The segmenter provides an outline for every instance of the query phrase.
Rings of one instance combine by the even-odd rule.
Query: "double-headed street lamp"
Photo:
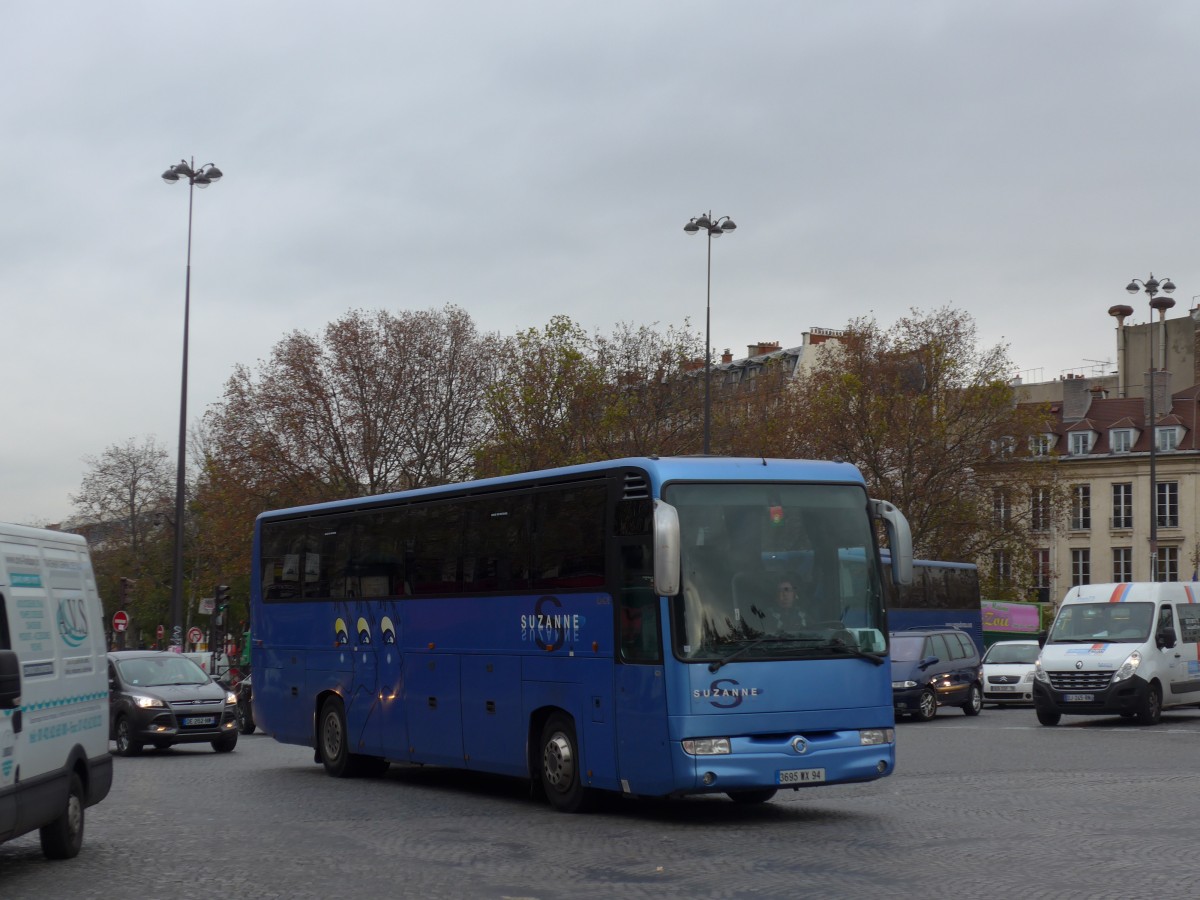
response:
[[[703,452],[706,456],[710,453],[711,435],[711,248],[711,239],[735,230],[737,226],[730,217],[724,216],[714,220],[710,212],[692,219],[683,227],[686,233],[695,234],[702,230],[708,232],[706,307],[706,327],[704,417]]]
[[[1158,521],[1156,467],[1157,441],[1155,402],[1156,387],[1159,379],[1154,357],[1153,323],[1151,323],[1149,346],[1150,351],[1149,370],[1149,404],[1148,408],[1150,437],[1149,472],[1150,508],[1150,535],[1149,540],[1150,562],[1150,581],[1157,581],[1158,557],[1157,532]],[[1160,328],[1163,332],[1160,338],[1160,352],[1164,358],[1161,368],[1165,369],[1165,312],[1176,304],[1171,297],[1157,296],[1160,290],[1168,295],[1177,288],[1169,278],[1159,281],[1151,274],[1147,280],[1133,279],[1125,289],[1135,295],[1143,291],[1149,296],[1149,306],[1159,314]]]
[[[189,197],[182,365],[175,510],[174,563],[171,602],[172,632],[170,646],[178,652],[183,646],[183,561],[185,498],[187,397],[192,225],[192,216],[194,187],[205,188],[221,179],[224,174],[211,162],[196,170],[193,157],[191,164],[185,159],[167,169],[161,176],[166,183],[173,184],[186,177],[189,184]]]

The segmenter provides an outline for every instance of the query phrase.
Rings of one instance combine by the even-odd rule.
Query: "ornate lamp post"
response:
[[[702,230],[708,232],[706,307],[706,328],[704,416],[703,452],[706,456],[710,453],[711,437],[711,246],[712,238],[735,230],[737,226],[730,217],[724,216],[714,220],[710,211],[707,215],[703,214],[690,220],[684,227],[686,233],[695,234]]]
[[[1148,408],[1150,437],[1149,472],[1150,508],[1150,535],[1149,540],[1150,562],[1150,581],[1157,581],[1158,552],[1157,537],[1158,516],[1156,468],[1157,443],[1155,397],[1158,380],[1154,357],[1153,322],[1150,327],[1149,394],[1149,404]],[[1165,312],[1176,304],[1172,298],[1157,296],[1160,290],[1168,295],[1177,288],[1169,278],[1159,281],[1151,274],[1147,280],[1133,279],[1125,289],[1135,295],[1143,290],[1148,296],[1151,309],[1159,313],[1160,330],[1164,331],[1160,338],[1160,353],[1163,358],[1162,366],[1165,370]]]
[[[187,390],[190,304],[190,284],[193,198],[195,187],[205,188],[223,178],[223,173],[211,162],[196,170],[193,157],[190,164],[186,159],[168,168],[161,176],[166,183],[173,184],[186,177],[189,185],[189,197],[182,366],[175,509],[174,552],[174,567],[171,600],[172,635],[170,641],[171,649],[179,653],[183,644],[183,557],[185,502]]]

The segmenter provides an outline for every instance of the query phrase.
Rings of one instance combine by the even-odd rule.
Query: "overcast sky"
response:
[[[795,345],[810,326],[837,327],[862,314],[888,324],[911,309],[964,308],[976,318],[982,344],[1008,343],[1015,370],[1043,380],[1116,359],[1113,322],[1106,313],[1131,277],[1171,276],[1182,315],[1200,294],[1200,273],[1190,209],[1198,172],[1200,3],[1084,0],[742,2],[689,0],[579,2],[208,2],[89,2],[0,3],[0,335],[0,520],[45,524],[69,517],[89,456],[148,434],[176,453],[189,188],[161,182],[161,172],[182,157],[218,164],[226,178],[194,198],[189,421],[218,399],[236,363],[255,364],[291,329],[316,332],[351,308],[422,309],[458,304],[485,330],[513,333],[565,312],[590,331],[620,322],[705,325],[705,236],[686,236],[681,226],[702,212],[733,216],[739,229],[712,245],[712,345],[740,354],[760,339]],[[1131,323],[1149,319],[1143,296]]]

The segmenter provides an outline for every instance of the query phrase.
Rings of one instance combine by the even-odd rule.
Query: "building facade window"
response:
[[[1085,431],[1080,431],[1070,433],[1070,455],[1087,455],[1090,451],[1092,433]]]
[[[1133,442],[1133,434],[1132,429],[1115,429],[1110,431],[1110,448],[1113,453],[1127,453],[1131,451]]]
[[[993,573],[997,581],[1003,583],[1010,582],[1012,576],[1011,561],[1008,552],[1002,549],[993,551]]]
[[[1179,580],[1179,547],[1168,546],[1158,548],[1156,563],[1156,580],[1162,582],[1175,582]]]
[[[1034,488],[1031,492],[1031,506],[1030,529],[1035,532],[1044,532],[1050,529],[1051,510],[1049,489],[1043,488]]]
[[[1179,527],[1179,501],[1178,482],[1156,482],[1156,506],[1157,522],[1160,527]]]
[[[1006,490],[998,488],[993,491],[993,524],[999,526],[1008,526],[1011,515],[1009,500]]]
[[[1090,584],[1090,548],[1071,549],[1071,586],[1077,586]]]
[[[1050,565],[1050,550],[1045,548],[1034,549],[1033,558],[1033,574],[1037,600],[1044,603],[1050,601],[1050,580],[1051,576]]]
[[[1112,488],[1112,514],[1111,527],[1115,529],[1128,529],[1133,527],[1132,483],[1113,483]]]
[[[1112,581],[1120,583],[1133,581],[1132,570],[1132,548],[1126,547],[1118,547],[1112,549],[1113,560]]]
[[[1053,446],[1053,435],[1046,433],[1030,436],[1029,443],[1031,456],[1040,457],[1048,456]]]
[[[1072,495],[1071,530],[1089,530],[1091,526],[1090,515],[1090,484],[1073,485]]]

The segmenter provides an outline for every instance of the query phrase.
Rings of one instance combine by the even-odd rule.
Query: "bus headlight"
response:
[[[1139,651],[1133,651],[1126,659],[1114,674],[1113,679],[1114,683],[1126,680],[1133,676],[1140,664],[1141,657]]]
[[[691,755],[702,756],[731,754],[729,738],[725,737],[717,738],[686,739],[681,742],[685,752]]]
[[[860,745],[865,746],[869,746],[887,744],[892,744],[895,740],[895,734],[894,729],[865,729],[859,731],[860,737]]]

